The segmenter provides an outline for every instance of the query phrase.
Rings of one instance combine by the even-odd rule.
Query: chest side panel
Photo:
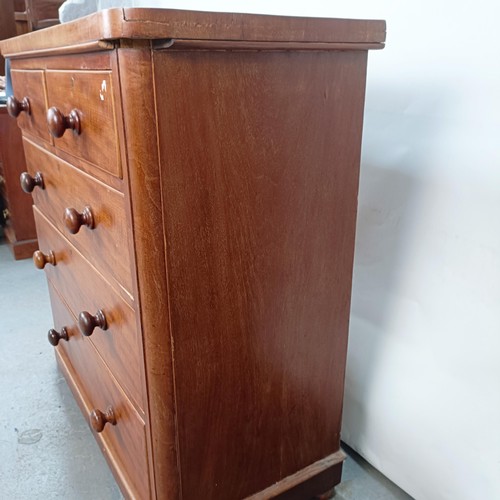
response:
[[[366,52],[249,52],[165,51],[154,55],[167,257],[183,499],[195,499],[201,491],[206,498],[229,499],[246,497],[338,450],[349,313],[366,62]]]

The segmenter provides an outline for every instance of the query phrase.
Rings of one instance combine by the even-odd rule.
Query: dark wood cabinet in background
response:
[[[234,500],[241,499],[309,499],[332,489],[340,480],[343,457],[339,444],[350,303],[367,51],[384,47],[385,22],[318,19],[146,9],[114,9],[1,43],[3,54],[12,58],[12,76],[16,100],[29,100],[30,114],[18,108],[29,175],[22,184],[32,188],[40,247],[34,263],[47,274],[54,318],[48,341],[56,347],[56,358],[127,498]]]
[[[16,35],[16,30],[14,8],[14,0],[3,0],[0,4],[0,40],[10,38]],[[0,75],[5,75],[4,66],[5,68],[5,63],[4,59],[0,54]]]
[[[6,0],[14,3],[15,12],[16,30],[18,35],[52,26],[59,23],[59,15],[58,10],[64,0]]]
[[[3,199],[3,214],[5,235],[15,259],[22,259],[30,257],[38,246],[32,207],[32,197],[21,190],[19,184],[20,174],[27,169],[23,148],[21,132],[14,119],[7,114],[6,106],[0,105],[0,195]]]

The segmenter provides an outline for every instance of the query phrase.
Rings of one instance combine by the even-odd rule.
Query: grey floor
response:
[[[122,499],[121,494],[95,441],[63,378],[57,370],[52,348],[47,341],[46,333],[52,324],[48,294],[43,272],[36,270],[30,260],[14,261],[0,234],[0,499],[31,500],[44,499],[82,500],[87,499],[109,500]],[[387,500],[411,498],[348,448],[349,455],[344,468],[343,481],[336,489],[335,500]]]

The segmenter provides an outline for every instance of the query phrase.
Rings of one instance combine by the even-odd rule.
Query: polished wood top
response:
[[[0,42],[0,50],[5,56],[14,57],[27,54],[34,55],[38,51],[45,51],[63,46],[88,48],[90,44],[98,45],[103,42],[125,39],[139,39],[158,40],[167,39],[260,42],[328,43],[337,44],[360,44],[369,48],[383,48],[386,28],[385,21],[291,17],[267,15],[205,12],[163,9],[126,8],[115,8],[102,11],[68,23]]]

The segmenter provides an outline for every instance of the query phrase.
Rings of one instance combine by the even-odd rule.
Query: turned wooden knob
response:
[[[79,114],[75,108],[71,110],[68,116],[65,116],[57,107],[51,107],[47,112],[47,121],[49,132],[56,138],[62,137],[67,129],[71,129],[75,135],[79,135],[81,132],[81,122]]]
[[[55,266],[56,264],[55,254],[50,250],[48,254],[44,254],[42,251],[38,250],[33,253],[33,260],[36,268],[40,269],[44,269],[45,265],[48,264]]]
[[[41,172],[36,172],[34,178],[27,172],[23,172],[20,177],[20,181],[21,187],[24,192],[29,193],[33,192],[34,188],[37,186],[44,190],[44,184],[43,177]]]
[[[86,206],[81,214],[76,209],[72,208],[66,208],[63,217],[65,225],[68,230],[71,234],[76,234],[80,229],[82,225],[84,225],[91,229],[95,228],[93,215],[90,207]]]
[[[89,416],[90,423],[92,428],[98,433],[102,432],[106,424],[116,425],[116,420],[113,409],[110,405],[104,413],[98,409],[92,410]]]
[[[87,337],[91,335],[96,327],[98,327],[105,331],[108,328],[106,319],[104,314],[102,310],[98,310],[96,314],[93,315],[86,311],[80,312],[78,320],[79,328],[82,334]]]
[[[64,340],[67,341],[69,340],[69,336],[66,327],[62,327],[60,332],[58,332],[54,329],[50,329],[48,332],[48,339],[50,344],[54,346],[57,346],[60,340]]]
[[[18,117],[21,112],[26,112],[29,116],[30,112],[30,105],[29,100],[26,96],[20,101],[13,96],[9,96],[7,100],[7,108],[8,114],[12,117]]]

